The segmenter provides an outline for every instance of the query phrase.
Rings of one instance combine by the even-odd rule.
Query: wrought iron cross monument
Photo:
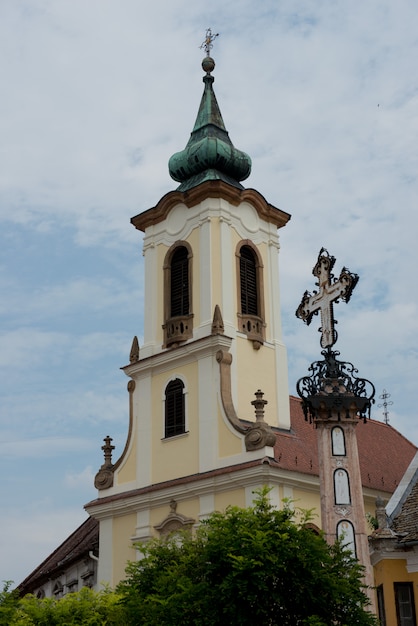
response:
[[[306,291],[296,312],[297,316],[309,325],[314,314],[321,313],[321,342],[323,360],[312,363],[309,369],[311,374],[300,379],[297,384],[297,391],[302,400],[302,407],[306,418],[315,424],[317,431],[322,528],[328,541],[332,544],[336,538],[342,539],[364,566],[364,578],[372,608],[375,600],[373,588],[374,582],[369,553],[365,512],[355,427],[361,416],[365,422],[376,392],[371,382],[356,376],[357,370],[352,364],[337,360],[339,353],[331,348],[337,341],[333,311],[333,304],[341,299],[348,302],[359,277],[344,267],[338,279],[334,279],[332,270],[336,260],[322,247],[312,273],[317,277],[318,291],[311,293]]]
[[[328,348],[334,345],[337,339],[337,334],[335,328],[336,323],[333,313],[333,303],[341,300],[348,302],[359,278],[357,274],[352,273],[344,266],[338,280],[334,280],[332,270],[335,263],[335,257],[329,255],[328,251],[322,248],[318,256],[318,260],[312,271],[313,275],[318,278],[316,285],[320,288],[312,294],[306,291],[296,312],[296,316],[301,319],[308,325],[311,323],[313,315],[320,311],[321,317],[321,338],[320,343],[322,348]]]

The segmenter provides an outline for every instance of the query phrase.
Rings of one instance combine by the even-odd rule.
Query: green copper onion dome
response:
[[[207,180],[222,180],[238,188],[243,188],[239,181],[245,180],[251,173],[251,159],[246,153],[236,149],[233,145],[226,130],[213,89],[214,78],[210,75],[215,66],[215,61],[208,55],[202,62],[202,67],[206,74],[203,78],[205,87],[194,127],[189,140],[184,150],[173,155],[169,161],[169,173],[172,178],[181,183],[177,190],[186,191]]]

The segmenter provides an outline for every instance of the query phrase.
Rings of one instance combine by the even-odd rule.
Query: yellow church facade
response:
[[[125,450],[114,464],[110,439],[104,444],[105,460],[95,479],[99,497],[85,506],[89,514],[100,522],[98,580],[113,586],[123,578],[127,561],[136,559],[135,544],[180,528],[194,527],[214,510],[224,510],[228,505],[247,506],[252,503],[255,489],[268,485],[272,502],[280,508],[285,499],[304,509],[315,509],[317,526],[321,527],[319,477],[316,436],[312,426],[304,422],[299,400],[289,399],[286,352],[281,331],[279,277],[280,230],[291,217],[268,202],[259,192],[241,186],[251,169],[250,157],[233,146],[226,131],[213,89],[213,60],[208,57],[203,62],[205,88],[193,132],[185,149],[170,159],[170,175],[180,183],[178,189],[165,195],[156,206],[131,219],[133,226],[143,233],[143,252],[145,261],[144,330],[142,346],[134,339],[128,365],[122,368],[128,377],[129,427]],[[379,424],[373,421],[357,429],[370,429],[363,446],[371,446],[369,461],[362,470],[365,511],[374,515],[376,496],[392,493],[414,451],[412,444],[391,440],[390,445],[403,446],[404,465],[389,470],[384,459],[383,434]]]
[[[135,336],[125,371],[127,378],[127,434],[125,448],[114,458],[111,437],[104,438],[104,461],[95,478],[97,497],[85,506],[90,517],[19,586],[21,592],[57,597],[86,585],[99,589],[104,582],[113,587],[124,578],[127,562],[140,557],[135,544],[181,529],[193,528],[214,511],[223,511],[230,505],[245,507],[252,504],[255,490],[267,485],[272,503],[280,509],[284,500],[299,508],[313,510],[315,526],[330,530],[329,519],[321,519],[321,502],[327,501],[323,516],[332,510],[334,532],[335,520],[357,526],[354,510],[375,517],[376,504],[398,493],[402,478],[418,449],[391,426],[371,419],[365,422],[352,418],[356,444],[356,496],[364,506],[355,508],[352,501],[340,503],[331,487],[324,495],[323,469],[340,470],[347,477],[346,494],[353,494],[353,466],[345,451],[332,446],[332,426],[328,424],[318,447],[319,430],[306,420],[300,398],[289,396],[287,358],[281,327],[279,276],[281,234],[291,216],[268,202],[262,194],[241,184],[251,173],[251,158],[231,144],[213,89],[214,60],[207,56],[202,63],[204,91],[193,130],[185,149],[171,157],[168,171],[179,187],[163,196],[155,206],[132,218],[144,254],[144,324],[141,346]],[[370,544],[379,613],[388,615],[387,624],[395,624],[396,607],[418,585],[414,546],[409,546],[409,561],[405,559],[404,548],[382,514],[379,527]]]

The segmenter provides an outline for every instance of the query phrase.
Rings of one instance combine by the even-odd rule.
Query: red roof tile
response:
[[[363,486],[384,492],[391,493],[395,490],[417,450],[416,446],[389,425],[371,419],[364,423],[360,419],[356,430],[357,434],[361,473]],[[319,471],[316,433],[314,425],[310,424],[304,418],[300,398],[290,396],[291,431],[278,431],[275,449],[275,458],[280,467],[288,470],[317,475]]]

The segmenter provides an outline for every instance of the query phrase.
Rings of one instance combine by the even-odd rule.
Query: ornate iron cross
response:
[[[200,47],[201,49],[205,49],[206,54],[209,58],[210,52],[213,47],[213,42],[218,35],[219,37],[219,33],[213,34],[211,28],[208,28],[206,31],[205,39],[203,43],[202,43]]]
[[[320,343],[322,348],[327,348],[332,346],[336,343],[337,335],[335,328],[336,321],[333,314],[333,303],[341,300],[348,302],[359,278],[357,274],[351,273],[347,268],[343,267],[339,278],[334,280],[334,276],[332,273],[336,258],[330,255],[326,249],[322,248],[319,253],[317,262],[311,273],[319,279],[315,284],[320,288],[312,294],[306,291],[296,312],[296,316],[301,319],[308,325],[311,323],[313,315],[320,311],[321,317],[321,328],[320,326],[321,338]]]

